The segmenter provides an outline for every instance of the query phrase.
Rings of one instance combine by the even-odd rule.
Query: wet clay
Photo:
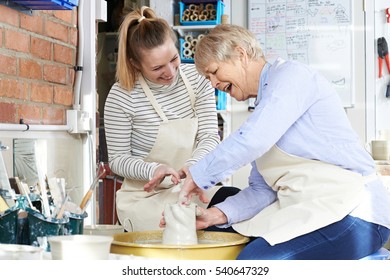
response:
[[[198,243],[196,231],[196,204],[192,203],[189,205],[185,205],[177,203],[172,204],[168,204],[165,206],[164,215],[166,226],[163,233],[162,243],[168,245],[193,245]]]

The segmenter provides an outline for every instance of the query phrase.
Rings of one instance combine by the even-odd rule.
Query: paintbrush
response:
[[[80,207],[83,212],[84,212],[87,205],[91,198],[97,184],[100,178],[106,171],[104,167],[104,164],[101,162],[99,165],[99,167],[95,177],[88,191],[83,198],[80,204]]]

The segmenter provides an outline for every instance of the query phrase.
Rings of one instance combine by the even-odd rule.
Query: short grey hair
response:
[[[236,25],[226,24],[222,24],[215,27],[197,43],[194,59],[198,72],[204,75],[204,71],[210,62],[226,62],[237,56],[236,47],[240,47],[245,50],[250,60],[255,60],[264,59],[263,52],[254,34],[245,28]]]

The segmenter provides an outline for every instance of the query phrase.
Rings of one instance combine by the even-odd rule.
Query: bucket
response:
[[[18,213],[18,209],[8,209],[2,214],[0,214],[0,243],[11,244],[16,244],[17,242],[17,235]]]
[[[45,244],[40,244],[40,240],[37,238],[52,236],[65,235],[65,225],[69,222],[69,218],[67,217],[60,219],[50,218],[46,218],[39,212],[35,211],[30,208],[25,209],[28,213],[28,230],[29,244],[36,246],[41,246]]]
[[[84,219],[88,216],[87,213],[88,212],[85,212],[81,214],[69,213],[69,221],[65,226],[67,230],[66,234],[68,235],[72,235],[83,234],[84,223]]]

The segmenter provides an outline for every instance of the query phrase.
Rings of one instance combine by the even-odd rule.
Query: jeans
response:
[[[254,239],[242,250],[236,259],[243,260],[344,260],[357,260],[369,255],[377,251],[386,243],[390,236],[390,230],[385,227],[362,220],[352,216],[347,216],[339,222],[334,223],[310,233],[300,236],[288,241],[272,246],[264,239],[260,237]]]

